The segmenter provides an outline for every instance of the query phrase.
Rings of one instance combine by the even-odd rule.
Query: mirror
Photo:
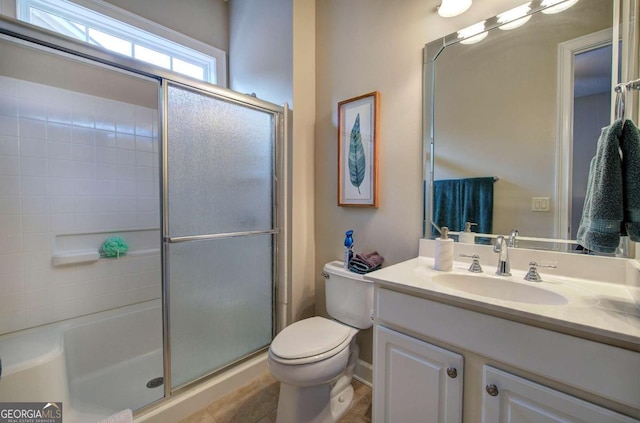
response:
[[[595,154],[600,129],[610,123],[612,98],[612,52],[614,1],[590,0],[567,0],[558,5],[571,7],[557,13],[550,13],[541,0],[528,2],[528,15],[501,27],[500,15],[483,22],[487,32],[461,39],[460,31],[425,45],[424,87],[425,169],[425,238],[434,237],[431,221],[455,231],[463,231],[466,219],[478,224],[488,233],[505,235],[517,228],[521,238],[520,246],[531,248],[576,248],[557,241],[574,239],[583,203],[590,160]],[[431,206],[439,202],[432,198],[444,181],[475,180],[494,193],[488,207],[493,209],[488,219],[473,213],[450,224]],[[572,222],[572,209],[578,220]],[[540,239],[551,241],[536,245]],[[486,202],[485,197],[473,201]],[[460,193],[470,189],[462,187]]]

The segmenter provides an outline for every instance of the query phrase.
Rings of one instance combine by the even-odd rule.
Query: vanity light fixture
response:
[[[440,5],[437,9],[438,13],[441,17],[452,17],[457,16],[465,12],[472,4],[472,0],[442,0]]]
[[[571,7],[576,4],[579,0],[543,0],[540,5],[547,8],[542,10],[542,13],[548,14],[552,14],[559,13]]]
[[[489,34],[485,29],[485,21],[483,21],[462,29],[457,32],[458,36],[461,40],[460,43],[465,44],[473,44],[481,41]]]
[[[525,24],[531,17],[531,15],[527,15],[530,10],[531,1],[525,4],[509,10],[503,13],[497,15],[497,20],[500,25],[499,28],[503,30],[509,30],[517,28]]]

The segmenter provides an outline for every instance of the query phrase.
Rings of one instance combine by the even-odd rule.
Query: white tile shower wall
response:
[[[117,260],[104,259],[92,264],[52,267],[52,258],[55,235],[100,231],[105,233],[134,228],[159,228],[159,167],[157,133],[158,120],[156,110],[25,81],[0,76],[0,334],[159,297],[161,275],[159,254],[124,257]]]

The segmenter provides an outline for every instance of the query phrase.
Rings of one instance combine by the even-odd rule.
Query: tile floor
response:
[[[212,403],[204,409],[184,419],[179,423],[275,423],[277,406],[279,394],[279,383],[267,372],[248,385],[241,388]],[[338,423],[371,423],[371,388],[359,382],[354,380],[353,384],[355,392],[352,404],[348,412],[340,419]]]

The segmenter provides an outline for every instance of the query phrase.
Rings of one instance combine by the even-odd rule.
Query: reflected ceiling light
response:
[[[461,40],[460,42],[463,44],[471,44],[476,43],[483,40],[489,34],[485,29],[485,21],[483,21],[462,29],[457,32],[458,36]]]
[[[561,12],[571,7],[576,4],[579,0],[542,0],[541,6],[548,8],[542,10],[543,13],[548,14],[552,14]]]
[[[453,17],[461,14],[468,10],[472,3],[472,0],[442,0],[441,4],[437,9],[439,15],[443,17]]]
[[[531,15],[526,16],[530,10],[531,1],[527,3],[509,10],[503,13],[497,15],[497,20],[500,25],[499,28],[503,30],[509,30],[514,29],[523,25],[531,18]]]

